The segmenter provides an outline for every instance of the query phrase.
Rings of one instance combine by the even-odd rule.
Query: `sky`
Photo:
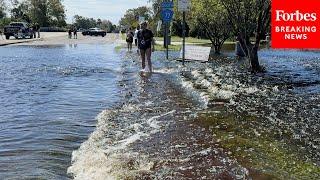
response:
[[[72,23],[73,16],[76,15],[93,18],[97,19],[97,18],[110,20],[112,23],[117,24],[121,18],[125,13],[127,9],[136,8],[140,6],[150,6],[150,5],[147,0],[63,0],[63,3],[65,7],[67,18],[67,23]]]

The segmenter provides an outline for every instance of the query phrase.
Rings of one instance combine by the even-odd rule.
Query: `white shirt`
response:
[[[137,39],[138,34],[139,30],[136,29],[134,35],[134,39]]]

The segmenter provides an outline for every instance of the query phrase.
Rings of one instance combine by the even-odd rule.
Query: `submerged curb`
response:
[[[21,40],[20,40],[9,42],[0,43],[0,46],[4,46],[16,44],[25,43],[37,41],[42,40],[44,39],[42,38],[38,39],[31,39],[25,40],[27,39]]]

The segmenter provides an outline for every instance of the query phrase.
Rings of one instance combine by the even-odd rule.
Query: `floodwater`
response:
[[[0,48],[0,119],[0,179],[42,178],[47,179],[62,179],[67,178],[66,172],[71,163],[71,152],[79,147],[80,143],[86,140],[88,135],[94,130],[96,124],[95,116],[105,108],[111,108],[119,100],[120,90],[117,83],[121,73],[121,59],[114,51],[112,45],[107,46],[95,45],[63,45],[59,46],[13,46]]]
[[[250,74],[246,69],[248,64],[243,60],[235,60],[229,52],[210,63],[188,63],[184,68],[179,61],[165,60],[165,54],[161,52],[154,52],[153,57],[155,72],[152,76],[141,76],[138,72],[140,68],[138,58],[135,52],[129,53],[124,50],[116,51],[115,44],[97,45],[76,45],[46,46],[13,46],[0,48],[0,169],[0,179],[26,179],[30,178],[51,179],[233,179],[261,179],[265,178],[316,179],[320,174],[319,162],[320,78],[320,52],[262,50],[260,53],[261,61],[268,71],[263,74]],[[180,53],[170,52],[171,60]]]

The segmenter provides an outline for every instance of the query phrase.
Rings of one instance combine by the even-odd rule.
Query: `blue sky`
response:
[[[63,3],[65,7],[66,10],[67,20],[68,23],[72,23],[72,17],[77,14],[82,16],[96,18],[107,19],[111,21],[117,25],[120,19],[124,14],[127,9],[134,8],[145,5],[150,6],[150,4],[148,4],[148,0],[64,0]]]

